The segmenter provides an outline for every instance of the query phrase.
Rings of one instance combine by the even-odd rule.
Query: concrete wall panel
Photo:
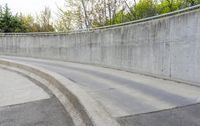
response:
[[[104,29],[100,29],[87,32],[63,34],[4,34],[0,35],[0,54],[3,55],[22,56],[70,61],[100,65],[108,67],[140,73],[176,80],[195,83],[200,86],[200,9],[196,9],[188,12],[139,23]]]

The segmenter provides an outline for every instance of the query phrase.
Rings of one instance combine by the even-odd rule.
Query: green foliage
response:
[[[20,17],[24,27],[25,27],[27,33],[28,32],[37,32],[38,30],[37,24],[35,22],[34,24],[34,19],[31,15],[25,16],[21,15],[21,17]]]
[[[115,16],[115,18],[113,18],[111,22],[113,23],[111,24],[117,24],[129,21],[128,17],[130,16],[126,14],[125,14],[123,10],[119,11]]]
[[[162,14],[167,13],[196,5],[200,4],[200,0],[140,0],[136,2],[138,0],[133,0],[131,5],[129,0],[86,0],[88,1],[80,0],[66,0],[65,8],[59,8],[58,19],[54,25],[52,22],[51,11],[49,8],[45,8],[40,14],[34,17],[31,15],[25,15],[19,14],[13,15],[6,4],[4,8],[0,6],[0,32],[49,32],[58,31],[62,31],[64,32],[72,30],[76,30],[86,28],[93,28],[122,23],[136,20]]]
[[[25,32],[25,28],[22,23],[19,17],[17,16],[19,15],[14,15],[16,16],[12,15],[12,14],[10,10],[6,4],[5,7],[2,8],[0,12],[0,32]]]
[[[139,19],[152,16],[156,15],[157,13],[156,7],[157,3],[156,3],[152,0],[140,0],[138,4],[134,6],[133,11],[135,14],[135,19]]]
[[[158,13],[161,14],[167,13],[170,12],[181,9],[181,8],[185,8],[186,7],[184,1],[182,0],[165,0],[161,1],[161,2],[157,7]]]
[[[6,4],[5,7],[0,7],[0,32],[8,33],[9,32],[50,32],[55,31],[53,25],[50,20],[51,20],[51,13],[50,9],[46,8],[45,9],[45,10],[41,12],[39,16],[38,15],[36,20],[32,15],[25,16],[21,14],[20,15],[19,17],[16,13],[16,15],[12,15],[11,11],[10,10]]]
[[[112,24],[116,24],[125,22],[132,21],[153,16],[162,14],[167,13],[178,10],[188,7],[194,6],[195,5],[200,4],[200,0],[162,0],[158,2],[155,0],[140,0],[139,2],[131,7],[131,11],[129,12],[123,10],[123,9],[117,12],[119,13],[115,14],[114,18],[111,19]],[[111,25],[107,22],[110,22],[110,20],[107,20],[106,23],[103,25]],[[98,23],[99,22],[95,23],[98,24]]]

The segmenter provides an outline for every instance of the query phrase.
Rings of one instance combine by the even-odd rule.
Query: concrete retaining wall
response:
[[[176,80],[194,83],[198,84],[200,87],[200,9],[196,9],[191,11],[150,21],[116,27],[85,32],[66,34],[14,34],[8,34],[0,35],[0,55],[24,56],[31,57],[54,59],[62,60],[85,63],[101,65],[106,67],[110,67],[144,74]]]

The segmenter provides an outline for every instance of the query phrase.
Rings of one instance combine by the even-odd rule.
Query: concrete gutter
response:
[[[115,119],[110,116],[100,105],[85,92],[73,82],[58,74],[47,70],[43,68],[34,66],[27,64],[10,60],[7,60],[0,58],[0,64],[3,65],[10,67],[19,69],[20,70],[28,72],[27,74],[30,76],[34,75],[39,77],[45,79],[47,83],[46,84],[44,83],[45,87],[46,85],[60,101],[62,103],[66,110],[70,115],[73,121],[75,126],[120,126]]]

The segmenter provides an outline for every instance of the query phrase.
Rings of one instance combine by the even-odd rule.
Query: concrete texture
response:
[[[133,116],[129,116],[120,118],[118,120],[122,126],[200,126],[200,104],[195,104],[189,106],[178,108],[162,111],[155,112],[146,114],[142,114]]]
[[[111,116],[117,118],[122,125],[123,126],[140,126],[139,123],[143,126],[149,126],[148,123],[154,126],[159,126],[159,124],[163,123],[163,126],[187,126],[186,124],[199,124],[200,113],[197,109],[197,107],[191,107],[190,111],[190,115],[182,114],[182,110],[188,111],[184,106],[200,103],[200,87],[189,85],[182,83],[178,83],[171,81],[164,80],[136,74],[126,72],[117,70],[110,69],[88,65],[78,64],[66,62],[45,60],[26,58],[7,57],[7,59],[12,59],[13,61],[22,62],[33,65],[41,67],[60,74],[74,82],[77,85],[83,89],[101,105],[102,105]],[[161,110],[161,112],[164,110],[168,112],[159,113],[158,115],[151,114]],[[173,116],[174,120],[172,119],[170,125],[169,123],[170,119],[165,120],[165,118],[169,118],[169,116]],[[177,107],[183,107],[183,109],[174,109]],[[189,122],[182,125],[182,122],[186,122],[188,120]],[[139,117],[136,115],[145,115]],[[141,120],[137,119],[141,117]],[[184,118],[180,117],[184,116]]]
[[[0,65],[0,126],[74,126],[73,122],[63,106],[53,94],[46,87],[42,86],[41,87],[42,83],[35,79],[30,77],[29,78],[30,74],[25,75],[25,74],[16,71],[11,69],[10,67],[8,68],[3,65]]]
[[[53,59],[77,62],[93,64],[125,70],[133,72],[141,73],[159,77],[192,83],[200,86],[200,77],[199,79],[200,71],[200,46],[199,42],[200,38],[200,9],[196,9],[191,11],[158,19],[140,23],[121,26],[113,28],[103,29],[80,33],[62,34],[4,34],[0,35],[0,55],[4,55],[23,56],[32,57]]]
[[[0,66],[0,107],[10,105],[16,104],[20,104],[33,101],[44,99],[48,99],[50,96],[41,88],[36,85],[35,84],[35,83],[31,81],[27,78],[14,72],[13,72],[3,69]]]
[[[73,82],[57,73],[48,70],[43,68],[20,62],[18,62],[10,60],[0,59],[0,64],[7,66],[10,69],[18,71],[29,76],[33,78],[38,78],[36,79],[41,81],[44,86],[48,87],[49,90],[57,97],[64,107],[69,114],[75,126],[119,126],[119,123],[106,112],[104,108],[93,99],[83,90],[77,85]]]
[[[6,107],[0,107],[0,126],[73,126],[73,124],[69,116],[65,110],[60,102],[55,98],[51,98],[49,99],[43,100],[26,103],[24,104],[14,105]]]

